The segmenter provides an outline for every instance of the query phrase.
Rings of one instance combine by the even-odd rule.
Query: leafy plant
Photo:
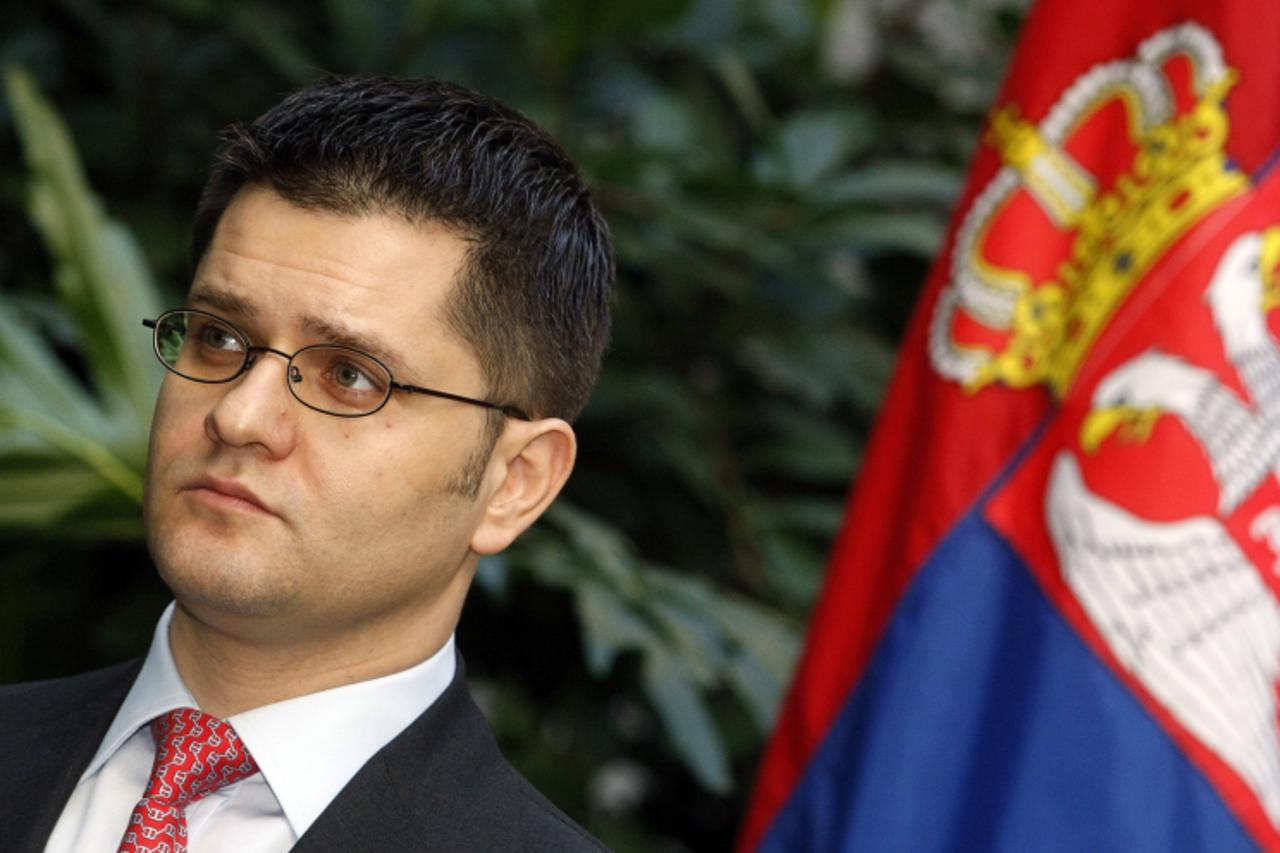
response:
[[[146,437],[158,371],[139,321],[158,312],[159,298],[137,246],[126,228],[106,217],[87,186],[67,130],[24,73],[12,70],[5,79],[9,101],[29,168],[29,213],[55,263],[53,281],[63,328],[72,330],[84,356],[85,380],[73,373],[14,302],[0,299],[0,505],[0,527],[9,532],[46,530],[86,537],[138,537]]]

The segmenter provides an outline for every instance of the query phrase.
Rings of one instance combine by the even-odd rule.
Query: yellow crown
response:
[[[1229,129],[1223,101],[1238,76],[1204,45],[1212,36],[1194,24],[1162,32],[1145,43],[1146,64],[1119,62],[1097,67],[1081,77],[1040,126],[1025,120],[1013,104],[994,111],[987,138],[1006,167],[976,202],[958,235],[951,290],[940,302],[943,311],[967,311],[981,322],[1007,333],[1007,343],[997,350],[961,345],[950,338],[950,315],[935,317],[930,350],[936,369],[974,392],[994,382],[1021,389],[1043,383],[1059,398],[1067,390],[1091,347],[1129,293],[1173,243],[1218,206],[1249,189],[1246,175],[1229,166],[1223,149]],[[1051,280],[1035,282],[1024,271],[995,268],[982,254],[985,238],[1017,188],[1029,194],[1058,230],[1073,234],[1068,254]],[[1125,104],[1136,155],[1126,171],[1106,189],[1052,137],[1064,140],[1116,96]],[[1164,79],[1151,80],[1160,62],[1190,43],[1194,69],[1205,78],[1192,108],[1174,117]]]

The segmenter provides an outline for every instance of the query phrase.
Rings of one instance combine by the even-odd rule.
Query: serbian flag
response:
[[[742,851],[902,850],[1131,851],[1280,849],[1280,745],[1277,692],[1280,662],[1280,229],[1280,2],[1258,0],[1044,0],[1029,15],[1005,86],[992,110],[956,216],[914,318],[813,617],[804,655],[765,757],[738,845]]]

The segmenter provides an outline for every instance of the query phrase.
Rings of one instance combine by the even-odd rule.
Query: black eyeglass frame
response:
[[[367,417],[381,410],[391,398],[392,391],[397,390],[431,396],[490,409],[519,420],[530,421],[531,417],[519,407],[482,400],[440,390],[396,382],[392,371],[379,359],[363,351],[340,344],[313,344],[300,348],[291,355],[272,347],[253,345],[249,335],[221,316],[200,309],[184,308],[165,311],[153,320],[144,318],[141,324],[152,330],[153,353],[166,369],[186,380],[206,384],[224,384],[239,378],[256,363],[256,354],[269,353],[285,358],[288,367],[292,368],[294,358],[305,351],[317,349],[335,349],[350,352],[376,364],[385,371],[389,379],[387,393],[377,407],[367,412],[351,413],[339,413],[317,407],[300,398],[289,381],[291,373],[286,372],[286,385],[296,401],[310,409],[333,417],[352,418]],[[161,354],[158,328],[162,321],[173,314],[196,314],[208,317],[227,327],[246,342],[244,361],[238,370],[228,378],[214,380],[197,378],[181,372],[169,364]]]

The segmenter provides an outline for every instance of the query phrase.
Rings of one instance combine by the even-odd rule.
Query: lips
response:
[[[208,502],[225,508],[259,512],[271,515],[280,515],[274,509],[249,488],[234,480],[209,475],[205,475],[191,481],[182,487],[182,491],[190,492]]]

